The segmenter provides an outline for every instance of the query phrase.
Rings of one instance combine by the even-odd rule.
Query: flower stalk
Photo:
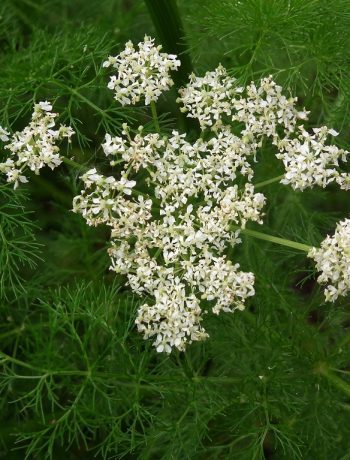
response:
[[[326,363],[320,363],[316,370],[319,374],[327,379],[329,383],[345,394],[349,397],[350,395],[350,384],[346,382],[346,381],[339,377],[328,367]]]
[[[151,101],[150,105],[154,126],[157,132],[160,132],[160,127],[158,118],[157,114],[156,105],[154,101]]]
[[[241,229],[241,233],[248,236],[273,243],[284,246],[299,250],[305,252],[309,252],[312,247],[308,245],[290,240],[278,237],[261,232],[253,230],[247,229]]]
[[[279,182],[286,176],[283,174],[278,176],[277,176],[273,178],[260,182],[256,184],[254,184],[255,189],[257,189],[274,183]]]

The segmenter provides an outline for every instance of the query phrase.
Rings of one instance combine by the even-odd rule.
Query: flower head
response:
[[[345,160],[348,152],[326,144],[327,136],[338,134],[327,127],[315,128],[310,135],[300,123],[307,118],[307,111],[297,111],[295,98],[287,98],[271,76],[242,88],[220,65],[216,70],[199,77],[191,75],[189,84],[181,90],[179,99],[188,117],[198,119],[202,131],[211,130],[193,142],[189,142],[185,135],[175,130],[166,137],[154,132],[145,134],[142,126],[132,138],[131,129],[124,123],[120,137],[107,134],[102,147],[112,166],[123,164],[120,180],[102,176],[93,170],[82,176],[86,188],[74,200],[74,211],[81,213],[89,225],[105,224],[111,227],[111,245],[108,252],[111,258],[111,270],[125,275],[132,290],[138,294],[147,296],[151,299],[139,308],[136,323],[145,338],[153,337],[157,351],[169,353],[174,347],[182,351],[190,342],[203,340],[208,336],[201,324],[203,315],[210,311],[215,314],[244,309],[247,299],[254,295],[254,274],[240,270],[239,264],[234,264],[227,258],[228,248],[240,243],[240,230],[250,221],[261,223],[266,196],[255,191],[252,181],[257,152],[267,137],[277,149],[277,157],[283,161],[286,171],[282,183],[301,189],[315,185],[324,186],[335,180],[344,188],[350,188],[350,175],[335,170],[339,160]],[[135,103],[145,96],[147,104],[159,95],[159,47],[155,48],[152,40],[147,37],[136,52],[130,41],[121,55],[109,58],[103,65],[118,68],[118,77],[112,77],[110,85],[116,92],[116,98],[123,103]],[[326,289],[326,296],[332,300],[350,288],[350,272],[346,272],[350,259],[346,246],[341,246],[341,239],[335,243],[330,239],[318,250],[314,248],[309,253],[317,262],[322,274],[318,281],[333,281]],[[348,239],[346,244],[350,247],[350,230],[341,228]],[[156,69],[154,77],[146,72],[145,68]],[[167,55],[168,70],[175,61]],[[147,98],[145,86],[155,91]],[[149,55],[157,65],[146,64]],[[139,173],[140,183],[130,177]],[[326,260],[325,248],[330,259]]]
[[[321,272],[318,278],[318,282],[322,284],[328,283],[325,290],[325,296],[327,301],[335,301],[340,296],[346,295],[350,289],[350,219],[345,219],[337,224],[336,230],[333,236],[328,236],[321,244],[321,248],[312,248],[309,252],[307,256],[315,260],[317,270]]]
[[[175,55],[159,52],[162,48],[161,45],[155,46],[152,38],[145,36],[144,41],[138,44],[138,50],[135,49],[131,41],[127,42],[124,50],[117,56],[110,56],[107,61],[103,62],[103,67],[112,67],[117,69],[117,74],[110,77],[108,88],[115,91],[115,99],[123,105],[136,104],[143,98],[147,106],[152,101],[156,101],[163,92],[167,90],[174,84],[169,71],[175,71],[180,66],[180,62]]]
[[[190,81],[186,87],[179,89],[180,97],[176,100],[184,105],[181,111],[187,113],[187,117],[199,119],[198,120],[202,129],[209,127],[214,130],[222,126],[223,122],[222,117],[231,115],[233,107],[232,102],[235,96],[243,91],[243,88],[237,86],[235,79],[228,76],[226,69],[220,65],[213,71],[209,71],[202,77],[198,77],[193,74],[190,75]]]
[[[316,185],[324,187],[335,180],[342,188],[346,188],[346,179],[349,174],[338,172],[337,167],[340,161],[346,161],[349,152],[334,145],[326,145],[328,135],[334,136],[338,134],[335,131],[324,126],[320,128],[313,128],[313,134],[308,133],[303,126],[299,126],[296,137],[286,137],[277,143],[279,152],[276,156],[283,161],[286,172],[285,176],[281,182],[284,184],[289,184],[295,189],[303,190],[312,187]]]
[[[10,133],[6,130],[0,126],[0,140],[4,142],[8,141],[9,139]]]
[[[185,135],[174,130],[169,138],[162,138],[157,134],[144,134],[142,129],[131,139],[129,126],[124,126],[122,136],[114,137],[107,135],[102,148],[113,164],[124,162],[120,180],[98,174],[94,168],[82,176],[86,188],[74,199],[73,210],[82,214],[89,225],[106,224],[111,227],[111,246],[109,250],[112,271],[126,275],[132,290],[139,294],[146,294],[154,300],[139,307],[136,323],[145,338],[154,337],[154,345],[158,351],[170,352],[173,347],[183,350],[191,342],[205,339],[208,335],[201,326],[202,315],[210,309],[214,314],[244,309],[246,300],[254,294],[254,274],[240,271],[239,266],[228,261],[225,254],[228,245],[233,246],[240,243],[238,227],[244,227],[248,220],[260,222],[265,199],[261,193],[256,193],[251,183],[252,171],[249,161],[254,157],[254,144],[247,144],[228,130],[223,130],[216,136],[207,141],[200,139],[192,143],[186,140]],[[136,182],[129,177],[141,171],[144,181],[137,188],[143,190],[142,195],[135,190]],[[248,181],[241,190],[234,182],[239,174]]]
[[[21,183],[27,182],[24,170],[29,169],[37,175],[42,167],[47,166],[53,169],[62,163],[59,153],[59,147],[55,144],[64,138],[70,139],[74,132],[72,128],[62,125],[55,131],[55,120],[57,114],[51,112],[52,106],[49,102],[46,101],[35,104],[30,123],[21,132],[16,132],[12,135],[0,127],[0,139],[8,143],[4,147],[10,151],[10,157],[4,162],[0,164],[0,172],[7,174],[7,181],[14,184],[14,189]]]
[[[299,119],[306,120],[308,111],[298,111],[295,106],[297,98],[287,98],[282,92],[282,87],[276,84],[271,76],[260,79],[260,83],[257,87],[253,82],[245,88],[241,96],[232,101],[233,106],[232,113],[232,121],[243,123],[245,126],[242,132],[242,136],[259,138],[263,136],[271,138],[273,143],[295,131],[295,128]]]

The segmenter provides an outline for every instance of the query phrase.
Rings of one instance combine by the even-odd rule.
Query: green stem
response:
[[[265,181],[260,182],[254,185],[255,190],[256,189],[262,187],[266,186],[264,185],[269,185],[273,183],[278,182],[285,177],[284,173],[283,175],[277,176],[273,178],[269,179]]]
[[[117,384],[133,386],[140,380],[138,375],[125,375],[112,372],[107,372],[91,370],[73,370],[65,369],[52,370],[33,365],[30,364],[13,357],[0,350],[0,364],[4,365],[6,362],[10,362],[24,368],[29,369],[38,374],[30,375],[22,375],[16,374],[12,377],[16,379],[38,379],[50,376],[65,376],[88,377],[111,379],[120,379]],[[196,375],[190,378],[195,383],[208,382],[216,384],[237,384],[241,379],[233,377],[199,376]],[[168,377],[153,375],[149,380],[140,386],[142,387],[152,389],[154,389],[154,383],[168,385],[172,383],[176,384],[178,382],[172,378],[170,380]],[[124,380],[128,380],[130,382],[124,382]],[[147,382],[151,382],[151,384],[147,384]]]
[[[73,167],[74,168],[79,169],[83,169],[87,170],[91,168],[89,167],[84,165],[76,162],[74,160],[61,156],[62,161],[66,164]],[[113,166],[114,166],[121,163],[125,163],[125,161],[124,159],[121,159],[113,161]]]
[[[24,325],[22,325],[12,330],[5,332],[1,334],[0,335],[0,340],[2,340],[6,338],[11,336],[12,335],[18,335],[25,329]]]
[[[61,158],[64,163],[77,169],[88,169],[87,167],[76,162],[75,161],[65,157],[61,157]]]
[[[284,246],[289,247],[300,250],[306,252],[307,252],[313,247],[308,245],[289,240],[282,238],[277,237],[257,231],[245,229],[241,229],[241,233],[252,237],[270,242],[278,244]]]
[[[341,378],[334,374],[325,363],[320,363],[316,371],[324,377],[332,384],[338,389],[348,396],[350,396],[350,384],[345,381]]]
[[[83,95],[77,90],[81,88],[74,89],[69,86],[64,84],[57,80],[51,80],[50,83],[63,89],[77,97],[78,99],[86,104],[92,108],[95,112],[99,113],[101,117],[107,119],[114,127],[116,124],[116,119],[114,118],[106,111],[102,109],[95,104],[90,100]]]
[[[160,128],[157,113],[156,106],[154,101],[151,101],[150,106],[151,108],[152,116],[155,128],[157,132],[160,132]]]
[[[48,323],[39,323],[39,324],[27,326],[23,324],[16,328],[6,332],[1,333],[0,336],[0,340],[2,340],[13,335],[19,335],[25,332],[26,331],[38,328],[48,327],[51,325]]]

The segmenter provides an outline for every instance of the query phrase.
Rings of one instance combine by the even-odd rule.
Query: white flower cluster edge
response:
[[[312,258],[316,263],[317,271],[321,272],[317,280],[322,284],[328,284],[325,289],[325,295],[326,301],[330,301],[334,302],[338,297],[346,295],[350,290],[350,219],[344,219],[337,224],[335,232],[332,237],[328,235],[322,243],[320,248],[313,247],[308,253],[308,257]]]
[[[34,105],[34,110],[29,125],[25,127],[22,131],[18,131],[11,135],[9,132],[0,126],[0,140],[6,143],[5,148],[10,151],[10,155],[5,162],[0,163],[0,172],[5,173],[7,177],[7,182],[14,184],[14,188],[17,188],[19,184],[29,182],[24,172],[28,169],[38,175],[41,168],[48,165],[52,170],[63,163],[59,153],[59,147],[55,144],[65,138],[69,141],[74,132],[72,128],[64,125],[55,130],[55,118],[59,115],[52,112],[52,105],[47,101],[43,101]]]

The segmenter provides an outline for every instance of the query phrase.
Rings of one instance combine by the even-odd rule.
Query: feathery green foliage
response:
[[[10,292],[18,294],[26,291],[25,272],[36,267],[40,254],[40,244],[37,244],[35,234],[36,226],[29,217],[31,213],[27,211],[25,207],[28,201],[21,193],[16,192],[7,185],[0,185],[0,265],[1,269],[0,276],[0,301],[6,299],[11,296]]]
[[[312,112],[315,124],[326,122],[343,131],[349,123],[349,85],[346,76],[349,72],[350,39],[348,32],[350,25],[350,12],[347,0],[312,0],[306,2],[302,0],[249,0],[242,2],[238,0],[194,0],[190,2],[179,2],[186,13],[187,25],[186,32],[197,67],[202,71],[215,66],[220,62],[245,83],[270,74],[284,87],[289,87]]]
[[[77,134],[67,155],[82,165],[74,170],[67,165],[31,178],[24,194],[0,182],[0,458],[15,460],[107,459],[172,460],[232,459],[243,460],[345,460],[350,458],[349,428],[350,416],[350,313],[347,299],[341,298],[334,304],[326,303],[316,280],[315,266],[297,249],[280,246],[242,233],[242,243],[229,254],[244,270],[254,272],[256,292],[245,311],[205,317],[203,323],[211,338],[206,342],[194,343],[183,353],[161,354],[139,335],[134,324],[138,307],[148,299],[133,295],[123,276],[116,276],[109,271],[107,227],[91,228],[70,211],[72,198],[81,188],[79,177],[86,166],[110,171],[98,148],[106,132],[116,135],[126,120],[136,129],[142,123],[150,131],[154,129],[150,111],[119,106],[113,99],[102,63],[108,56],[117,54],[129,38],[134,42],[156,33],[145,3],[134,0],[3,0],[0,5],[0,125],[16,130],[27,124],[34,102],[48,99],[60,115],[60,122],[70,124]],[[325,124],[342,131],[339,142],[343,147],[349,144],[350,95],[349,6],[347,0],[209,0],[177,1],[194,67],[201,74],[220,63],[244,83],[270,74],[312,112],[308,127]],[[336,222],[350,213],[349,192],[317,189],[301,193],[272,181],[261,187],[268,201],[262,232],[317,247],[328,232],[333,233]],[[271,146],[263,146],[256,169],[255,183],[267,181],[283,173]],[[161,132],[166,134],[177,125],[174,90],[157,103]],[[250,223],[249,230],[261,230]]]

